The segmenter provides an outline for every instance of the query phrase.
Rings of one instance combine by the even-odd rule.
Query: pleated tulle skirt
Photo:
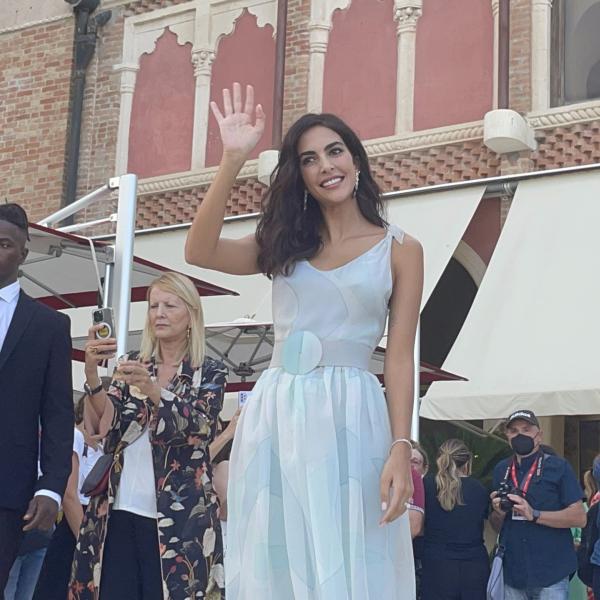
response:
[[[412,548],[407,513],[390,525],[380,528],[381,505],[379,490],[380,475],[390,447],[391,437],[387,407],[379,382],[371,373],[355,368],[325,367],[316,369],[305,375],[292,375],[281,369],[268,369],[260,378],[238,424],[231,456],[228,492],[228,544],[225,560],[226,592],[228,600],[412,600],[415,596]]]

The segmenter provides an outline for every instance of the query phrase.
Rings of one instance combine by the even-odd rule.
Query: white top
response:
[[[90,498],[81,493],[81,489],[86,478],[99,457],[103,455],[103,449],[99,446],[96,450],[87,445],[87,452],[83,433],[77,428],[74,429],[74,442],[73,451],[77,454],[79,462],[78,481],[78,496],[83,507],[89,504]]]
[[[20,291],[20,285],[18,281],[16,281],[11,284],[0,289],[0,350],[1,350],[5,339],[17,305]]]
[[[113,508],[117,510],[122,510],[146,517],[157,518],[156,493],[152,452],[148,430],[147,427],[141,436],[123,449],[123,469]]]

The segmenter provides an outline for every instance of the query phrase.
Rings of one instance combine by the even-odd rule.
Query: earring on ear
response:
[[[189,325],[186,331],[187,340],[189,341],[190,338],[191,328]]]
[[[308,193],[306,189],[304,190],[303,201],[303,212],[306,212],[307,208],[308,197]]]
[[[358,191],[359,185],[359,181],[360,171],[358,170],[356,171],[355,180],[355,184],[353,192],[353,195],[356,197]]]

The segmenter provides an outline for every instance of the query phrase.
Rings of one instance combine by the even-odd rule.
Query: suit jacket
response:
[[[25,510],[35,491],[46,488],[63,496],[71,469],[74,419],[72,389],[70,321],[68,317],[37,302],[21,291],[0,355],[0,508]],[[42,475],[38,480],[38,452],[40,460]]]

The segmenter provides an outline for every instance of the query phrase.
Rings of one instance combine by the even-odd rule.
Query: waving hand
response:
[[[265,123],[265,116],[261,104],[254,105],[254,88],[250,85],[246,85],[246,96],[244,104],[242,99],[241,87],[239,83],[234,83],[232,93],[227,89],[223,89],[223,113],[216,102],[211,102],[210,106],[213,114],[218,122],[224,153],[238,155],[245,158],[255,147],[263,134]]]

